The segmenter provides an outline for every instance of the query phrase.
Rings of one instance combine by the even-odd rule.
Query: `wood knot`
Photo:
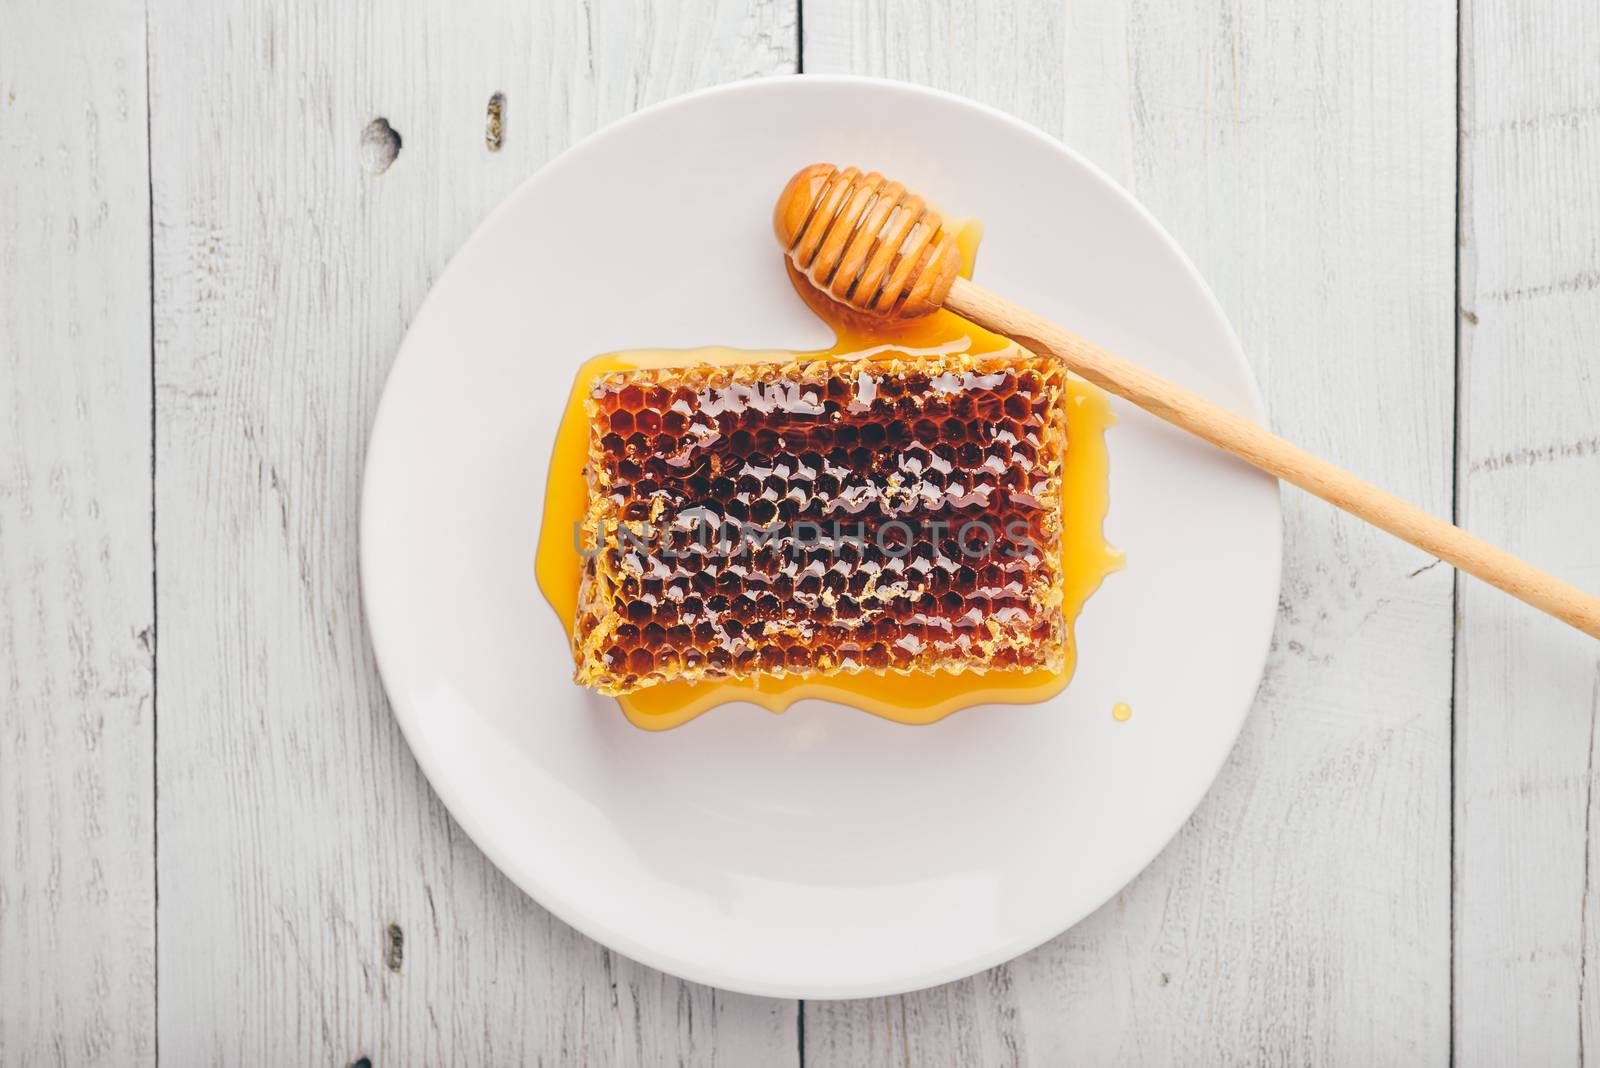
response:
[[[385,965],[392,972],[397,974],[401,972],[404,956],[404,934],[402,929],[397,923],[389,923],[386,929]]]
[[[365,128],[361,136],[361,155],[363,167],[369,174],[380,175],[387,171],[399,154],[403,143],[401,135],[393,129],[386,118],[379,117],[372,120]]]
[[[498,152],[503,147],[505,94],[501,92],[494,92],[488,101],[485,134],[485,144],[488,152]]]

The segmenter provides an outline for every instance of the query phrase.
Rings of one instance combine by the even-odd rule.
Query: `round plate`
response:
[[[1234,335],[1197,272],[1152,218],[1099,171],[1052,139],[994,110],[945,94],[887,81],[801,76],[722,86],[640,112],[576,146],[526,181],[472,236],[428,296],[396,359],[372,433],[362,504],[361,559],[368,625],[392,705],[419,763],[455,818],[499,868],[560,919],[627,956],[680,976],[738,991],[783,997],[838,998],[896,993],[962,977],[1035,947],[1087,915],[1145,867],[1192,812],[1225,759],[1253,699],[1279,596],[1280,524],[1276,483],[1122,404],[1109,439],[1112,480],[1108,537],[1128,555],[1080,616],[1078,676],[1061,696],[1044,704],[971,708],[930,727],[906,727],[845,707],[810,700],[778,716],[749,705],[725,705],[672,732],[634,729],[611,701],[575,687],[564,629],[535,586],[533,562],[554,430],[578,364],[598,352],[639,347],[822,348],[831,338],[791,291],[769,228],[772,202],[793,170],[820,159],[882,170],[986,228],[978,281],[1257,420],[1262,408]],[[1112,719],[1117,701],[1132,704],[1131,721]]]

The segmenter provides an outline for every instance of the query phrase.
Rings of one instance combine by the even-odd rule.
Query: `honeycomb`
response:
[[[1065,373],[1058,362],[1014,347],[995,353],[884,350],[848,357],[606,373],[594,381],[584,402],[591,427],[585,471],[589,504],[573,543],[584,556],[573,638],[577,682],[605,694],[621,694],[667,681],[859,672],[896,673],[1063,667],[1069,639],[1062,609],[1061,482],[1066,441]]]

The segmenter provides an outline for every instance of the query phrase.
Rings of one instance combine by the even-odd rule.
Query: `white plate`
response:
[[[597,134],[532,176],[469,240],[427,298],[396,359],[372,434],[362,505],[361,557],[368,624],[394,710],[421,766],[455,818],[499,867],[556,916],[627,956],[690,979],[767,996],[839,998],[900,992],[966,976],[1043,943],[1094,910],[1150,861],[1192,812],[1230,750],[1258,683],[1278,597],[1280,529],[1276,483],[1122,405],[1111,438],[1112,504],[1106,532],[1129,559],[1090,601],[1079,623],[1080,667],[1069,689],[1046,704],[971,708],[931,727],[903,727],[848,708],[811,701],[778,716],[745,704],[721,707],[675,731],[654,734],[631,727],[611,701],[576,688],[563,629],[535,586],[533,561],[554,429],[577,365],[592,354],[633,347],[823,347],[830,338],[791,292],[769,229],[771,202],[794,169],[819,159],[880,169],[987,227],[977,280],[1258,420],[1262,409],[1236,340],[1200,277],[1154,220],[1096,169],[1052,139],[990,108],[894,82],[806,76],[737,83],[650,108]],[[1112,720],[1116,701],[1133,705],[1131,722]]]

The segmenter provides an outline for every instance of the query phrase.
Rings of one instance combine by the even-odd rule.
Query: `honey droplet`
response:
[[[1119,722],[1126,722],[1132,717],[1132,707],[1128,704],[1123,702],[1119,702],[1113,705],[1112,711],[1112,715],[1115,720]]]

